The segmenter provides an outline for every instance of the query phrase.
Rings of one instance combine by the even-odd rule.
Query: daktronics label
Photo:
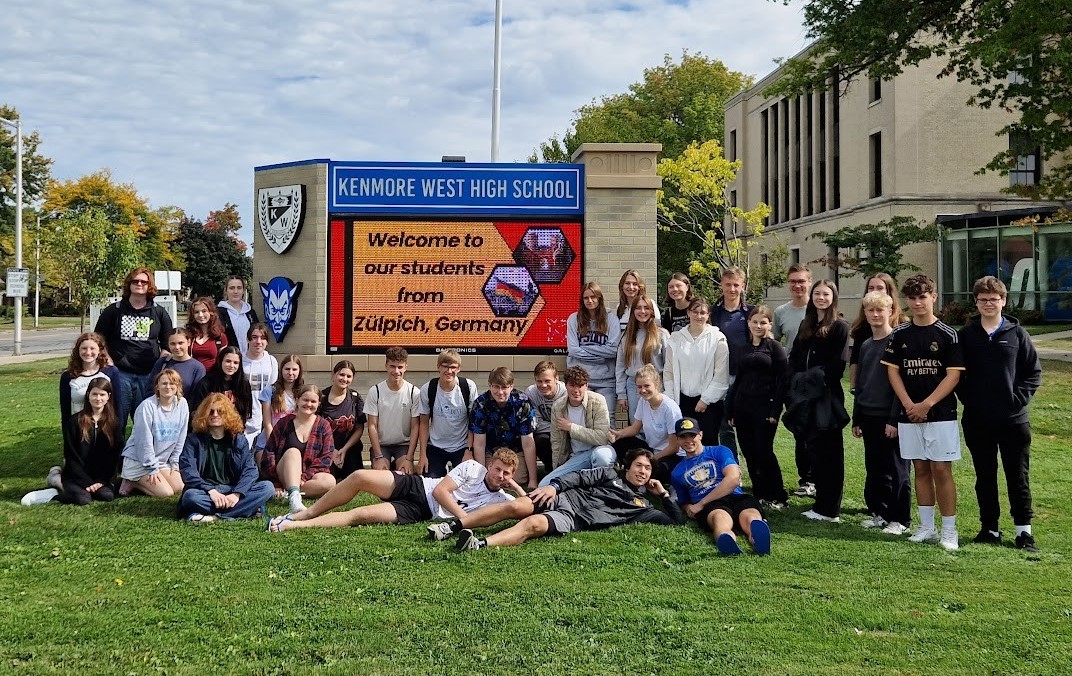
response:
[[[331,284],[329,324],[329,348],[333,351],[377,351],[395,345],[426,352],[453,346],[467,351],[516,349],[547,353],[566,349],[566,318],[577,309],[581,283],[581,226],[579,222],[454,221],[371,221],[335,219],[331,223]]]

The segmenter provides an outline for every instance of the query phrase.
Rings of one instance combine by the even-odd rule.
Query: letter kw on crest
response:
[[[305,210],[305,185],[289,185],[259,189],[258,194],[258,213],[261,232],[270,248],[278,254],[284,254],[295,241],[304,222]]]

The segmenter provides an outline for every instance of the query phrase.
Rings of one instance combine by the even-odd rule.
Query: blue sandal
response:
[[[266,528],[268,532],[277,533],[285,532],[279,527],[284,521],[293,521],[291,514],[286,514],[286,515],[271,517],[267,520]]]

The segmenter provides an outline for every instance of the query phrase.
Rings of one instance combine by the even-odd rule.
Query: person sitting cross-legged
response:
[[[492,456],[487,468],[474,460],[463,461],[440,479],[384,470],[357,470],[333,488],[310,507],[299,512],[277,517],[269,521],[268,528],[270,532],[281,532],[296,528],[343,527],[367,524],[409,524],[436,518],[461,517],[469,510],[515,500],[504,488],[523,493],[512,477],[518,465],[518,455],[509,449],[499,447]],[[379,497],[383,502],[339,512],[330,511],[351,501],[362,491]]]
[[[546,535],[561,535],[578,530],[594,530],[633,523],[650,523],[660,525],[682,525],[686,519],[680,508],[659,481],[651,478],[653,453],[647,449],[639,448],[626,453],[626,471],[620,476],[611,466],[586,469],[556,477],[549,484],[507,505],[493,505],[427,528],[432,539],[443,540],[460,533],[457,549],[462,550],[478,549],[488,546],[512,546]],[[518,524],[483,539],[476,537],[472,528],[494,524],[507,519],[522,519]]]
[[[694,419],[686,417],[676,423],[676,434],[686,457],[672,471],[672,484],[686,514],[694,518],[703,529],[712,532],[718,551],[724,555],[740,555],[742,551],[733,532],[736,523],[748,538],[756,554],[765,555],[770,553],[770,529],[763,517],[758,500],[742,491],[740,466],[727,446],[703,446],[699,423]]]
[[[211,393],[204,399],[195,412],[192,423],[192,433],[187,436],[184,448],[179,458],[179,471],[182,477],[184,488],[179,505],[179,517],[195,522],[254,517],[276,493],[271,482],[258,480],[258,469],[244,433],[245,423],[235,407],[223,393]]]
[[[583,367],[576,366],[568,368],[564,376],[567,396],[554,402],[551,409],[552,426],[551,431],[552,461],[555,468],[539,482],[540,488],[549,485],[552,480],[566,474],[584,469],[613,466],[617,458],[615,450],[608,442],[608,433],[610,426],[608,406],[603,396],[589,391],[589,375]]]

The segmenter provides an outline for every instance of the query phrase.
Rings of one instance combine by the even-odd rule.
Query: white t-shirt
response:
[[[412,418],[419,417],[420,391],[413,385],[404,379],[398,391],[391,390],[386,379],[369,389],[363,410],[366,415],[378,417],[377,423],[380,445],[393,445],[408,444],[410,440],[410,427]]]
[[[102,378],[110,382],[110,377],[102,371],[99,370],[91,375],[81,375],[70,379],[69,384],[71,399],[71,415],[76,414],[83,409],[88,388],[91,381],[97,378]],[[112,383],[113,387],[113,397],[117,391],[118,383]]]
[[[673,433],[678,420],[683,417],[680,409],[677,403],[667,396],[663,396],[663,401],[656,410],[652,410],[650,404],[645,400],[641,399],[638,403],[634,418],[641,423],[644,437],[649,447],[654,450],[665,450],[669,444],[669,434]],[[685,456],[684,450],[679,450],[678,455]]]
[[[556,392],[549,400],[540,393],[535,384],[531,385],[525,390],[525,394],[531,403],[535,412],[535,423],[534,434],[549,434],[553,423],[551,416],[551,408],[554,403],[567,395],[564,382],[556,381]]]
[[[468,435],[468,415],[479,392],[474,381],[468,379],[470,398],[469,402],[464,402],[460,382],[456,382],[455,387],[449,392],[445,392],[436,384],[438,389],[435,400],[435,412],[429,412],[428,382],[421,386],[419,414],[430,415],[429,428],[429,443],[448,452],[453,452],[467,447]]]
[[[457,488],[451,492],[452,496],[467,513],[488,505],[515,500],[513,496],[507,494],[504,490],[490,491],[484,481],[487,469],[474,460],[468,460],[453,468],[447,475],[457,483]],[[429,508],[434,518],[452,518],[452,514],[439,505],[433,496],[433,491],[443,478],[423,478],[425,492]],[[437,396],[437,410],[439,400],[440,392]]]
[[[572,406],[567,403],[566,410],[570,422],[583,428],[586,426],[585,415],[585,410],[583,406]],[[575,455],[590,450],[594,446],[576,438],[571,435],[570,439],[571,447],[571,453]]]
[[[247,356],[243,356],[243,368],[251,387],[253,399],[257,401],[262,391],[275,383],[278,377],[278,362],[274,356],[266,352],[258,360],[252,360]]]

